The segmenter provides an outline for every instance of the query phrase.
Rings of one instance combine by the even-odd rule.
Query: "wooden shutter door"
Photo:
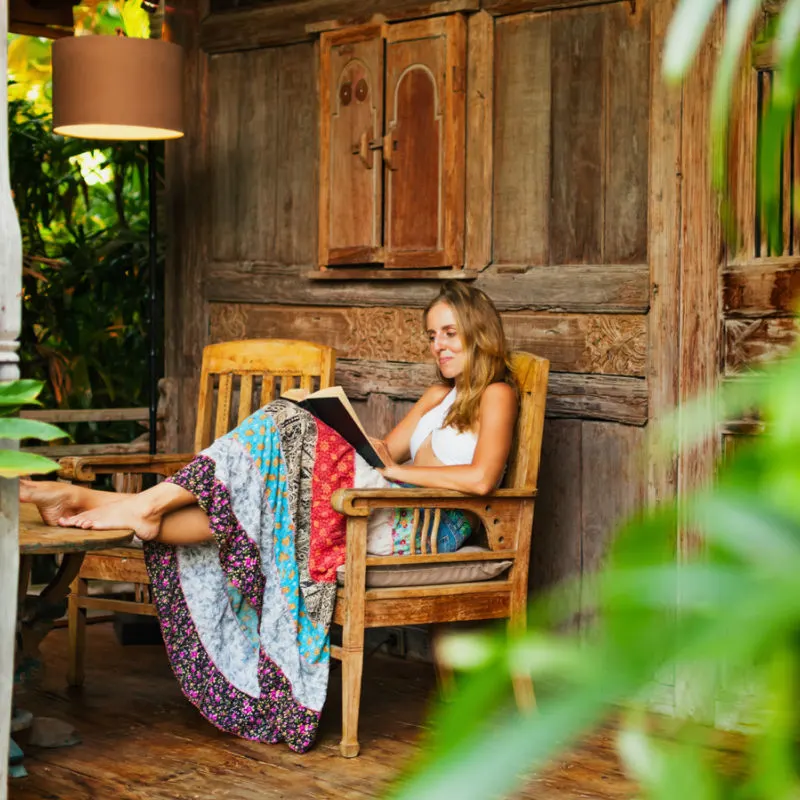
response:
[[[465,106],[466,22],[461,14],[387,26],[386,34],[386,106],[383,154],[385,166],[385,266],[410,268],[463,266],[465,146]]]
[[[321,38],[320,77],[321,111],[319,257],[320,265],[382,263],[382,164],[380,155],[383,110],[384,44],[380,25],[370,25],[323,34]]]

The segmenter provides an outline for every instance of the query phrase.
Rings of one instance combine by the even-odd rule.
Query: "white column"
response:
[[[21,275],[22,257],[21,236],[17,217],[11,194],[8,155],[7,92],[4,85],[0,105],[0,381],[10,381],[19,377],[17,349],[21,320]],[[8,754],[13,676],[14,635],[17,598],[18,564],[18,481],[0,478],[0,800],[7,800]],[[3,64],[7,65],[7,14],[4,7],[0,17],[0,50]],[[0,440],[0,449],[16,448],[16,443]]]

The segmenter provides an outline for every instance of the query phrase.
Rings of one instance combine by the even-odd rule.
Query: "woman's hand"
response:
[[[281,394],[281,397],[297,402],[303,401],[310,393],[307,389],[298,388],[289,389]]]
[[[383,469],[378,468],[377,470],[385,479],[397,482],[403,482],[402,475],[404,468],[402,465],[398,465],[393,463],[389,464]]]

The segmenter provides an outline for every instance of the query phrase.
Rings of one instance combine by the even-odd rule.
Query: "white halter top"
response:
[[[442,427],[444,420],[456,397],[455,386],[436,407],[431,409],[421,417],[410,439],[410,453],[413,460],[422,444],[431,436],[431,444],[434,455],[443,464],[448,466],[472,464],[478,436],[470,431],[460,432],[452,426]]]

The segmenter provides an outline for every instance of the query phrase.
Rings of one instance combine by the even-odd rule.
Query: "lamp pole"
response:
[[[149,454],[154,455],[157,449],[157,416],[159,368],[159,346],[161,325],[159,279],[157,249],[158,224],[156,160],[156,141],[150,140],[147,144],[148,177],[149,215],[148,250],[149,308],[148,343],[149,387]]]

